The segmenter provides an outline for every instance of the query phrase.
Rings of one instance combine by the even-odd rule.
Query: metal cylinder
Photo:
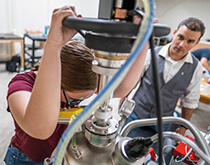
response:
[[[106,147],[100,148],[102,147],[96,147],[90,144],[88,140],[84,137],[84,133],[83,132],[79,132],[77,133],[76,134],[77,148],[78,148],[81,154],[81,156],[78,160],[75,156],[72,150],[71,144],[69,144],[69,146],[67,148],[64,161],[64,165],[85,165],[83,164],[92,165],[99,165],[97,164],[104,165],[113,165],[111,158],[112,153],[114,149],[115,144],[115,140],[111,143],[113,144]]]

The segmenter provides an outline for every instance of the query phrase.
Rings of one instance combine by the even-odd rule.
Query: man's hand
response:
[[[175,132],[180,134],[184,136],[186,131],[186,129],[185,128],[181,126],[182,127],[177,128],[175,131]]]

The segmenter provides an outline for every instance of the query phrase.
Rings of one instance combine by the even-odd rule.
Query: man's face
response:
[[[174,31],[173,36],[173,37],[169,51],[169,55],[172,59],[177,60],[181,60],[186,54],[187,56],[188,51],[193,47],[199,42],[199,39],[201,35],[201,32],[193,31],[189,29],[184,25],[179,28],[179,29]]]

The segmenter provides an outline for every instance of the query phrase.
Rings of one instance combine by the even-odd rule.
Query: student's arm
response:
[[[128,96],[128,95],[135,86],[139,79],[140,79],[140,75],[141,75],[145,60],[146,56],[149,46],[149,42],[147,42],[144,47],[140,53],[140,54],[136,60],[133,64],[126,76],[118,87],[115,91],[114,93],[114,97],[117,97],[122,98],[121,100]],[[142,20],[140,17],[136,16],[134,16],[134,22],[132,23],[139,24],[143,21]],[[155,18],[154,21],[154,23],[158,23],[158,19]]]
[[[44,52],[39,69],[35,83],[33,89],[31,93],[23,91],[16,92],[10,95],[8,99],[9,106],[12,114],[18,124],[26,133],[35,138],[42,139],[46,139],[51,136],[57,126],[57,122],[60,108],[61,68],[60,53],[62,46],[73,37],[77,31],[66,28],[62,26],[62,20],[67,16],[77,16],[73,7],[64,7],[59,9],[54,9],[52,17],[51,24],[47,40],[44,48]]]
[[[133,64],[132,66],[123,80],[115,91],[114,93],[114,97],[118,97],[121,98],[127,96],[132,89],[134,88],[140,77],[142,69],[143,69],[144,64],[146,56],[149,46],[149,44],[147,43],[142,50],[136,60]]]

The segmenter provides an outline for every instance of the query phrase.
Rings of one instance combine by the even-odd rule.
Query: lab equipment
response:
[[[153,35],[158,36],[166,35],[171,31],[167,25],[153,24],[155,6],[153,0],[144,0],[145,13],[142,17],[143,21],[141,25],[134,24],[129,21],[132,16],[126,14],[134,13],[141,15],[141,12],[127,12],[134,9],[135,3],[131,3],[131,8],[124,8],[129,1],[101,0],[100,6],[108,5],[104,8],[108,8],[111,10],[104,10],[99,13],[99,17],[104,19],[78,18],[67,17],[63,21],[63,25],[69,28],[77,30],[85,39],[85,44],[95,52],[95,59],[93,62],[93,71],[99,74],[101,78],[99,83],[101,87],[99,92],[96,98],[76,116],[64,133],[51,159],[47,158],[45,164],[62,164],[78,165],[87,164],[95,165],[99,164],[104,165],[118,165],[116,164],[130,165],[143,164],[145,156],[149,150],[151,144],[155,142],[161,141],[161,136],[157,135],[148,139],[140,138],[135,138],[125,137],[130,127],[137,126],[134,121],[130,123],[119,133],[124,119],[130,115],[135,104],[132,100],[126,99],[119,111],[121,118],[119,121],[115,119],[112,113],[113,107],[109,104],[113,96],[113,92],[122,80],[134,62],[146,42],[150,39],[150,44]],[[210,162],[206,155],[209,155],[209,151],[201,141],[202,151],[198,152],[204,161]],[[186,140],[175,134],[169,133],[164,133],[164,136],[170,136],[176,139]],[[191,142],[187,141],[196,150],[199,150]],[[151,124],[146,120],[142,120],[144,124]],[[158,159],[162,164],[162,155]],[[157,119],[150,120],[153,124]],[[186,125],[185,120],[180,123]],[[122,13],[120,16],[115,13]],[[110,12],[106,16],[106,11]],[[141,121],[137,124],[141,125]],[[171,122],[171,119],[166,122]],[[197,137],[201,139],[199,135]]]

